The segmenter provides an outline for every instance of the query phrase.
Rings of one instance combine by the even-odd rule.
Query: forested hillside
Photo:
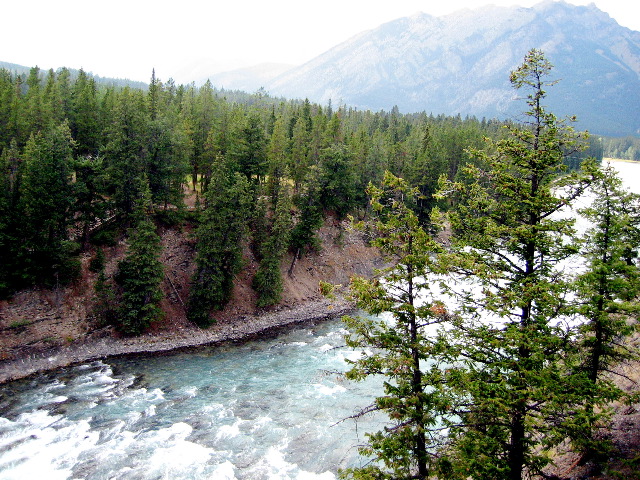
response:
[[[317,246],[316,232],[327,214],[338,219],[366,208],[365,188],[369,182],[378,183],[386,169],[404,178],[422,194],[413,208],[424,223],[428,218],[438,177],[443,174],[453,181],[461,164],[469,160],[465,148],[483,146],[483,137],[498,138],[502,133],[502,123],[468,118],[363,111],[271,98],[267,96],[219,92],[208,83],[199,88],[162,82],[152,74],[148,90],[103,85],[81,70],[74,79],[67,69],[44,72],[35,67],[26,76],[0,69],[0,294],[5,297],[30,286],[54,287],[74,282],[79,276],[79,253],[93,254],[92,267],[98,274],[99,314],[126,333],[141,333],[158,314],[159,284],[163,277],[160,242],[155,229],[159,222],[175,226],[190,221],[197,241],[196,265],[188,300],[189,318],[203,327],[211,322],[210,312],[225,306],[242,260],[242,245],[249,245],[260,263],[254,282],[259,307],[279,303],[282,285],[279,267],[286,252],[292,252],[298,257]],[[105,274],[102,248],[123,233],[128,236],[128,253],[113,275]],[[187,209],[184,194],[195,195],[195,203]]]

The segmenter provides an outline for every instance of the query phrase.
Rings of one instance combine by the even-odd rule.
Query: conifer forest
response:
[[[546,109],[545,99],[553,92],[553,68],[541,50],[531,50],[509,79],[522,100],[522,115],[509,121],[397,111],[362,111],[344,106],[275,98],[262,91],[251,94],[161,80],[152,72],[148,88],[121,87],[99,82],[83,71],[32,69],[27,76],[0,69],[0,297],[9,298],[21,289],[72,284],[80,273],[80,253],[91,252],[91,269],[97,273],[95,315],[124,335],[141,335],[160,315],[161,285],[164,275],[158,225],[192,225],[195,239],[195,268],[185,305],[188,320],[205,329],[230,300],[236,275],[243,266],[243,246],[249,246],[259,263],[252,286],[257,295],[256,309],[279,304],[282,292],[281,264],[287,253],[299,257],[322,248],[316,234],[326,218],[334,218],[364,232],[386,262],[373,278],[353,276],[348,295],[363,314],[345,317],[347,345],[363,353],[350,361],[346,378],[358,381],[375,375],[384,379],[382,392],[354,418],[381,411],[390,419],[384,430],[369,432],[359,452],[372,462],[340,472],[345,479],[523,479],[543,475],[557,446],[568,444],[587,461],[606,460],[610,446],[600,433],[610,418],[609,404],[632,399],[609,375],[617,363],[638,355],[623,343],[634,332],[640,282],[637,253],[640,237],[640,198],[622,188],[620,178],[601,163],[607,147],[630,151],[624,142],[590,137]],[[128,251],[112,275],[106,274],[103,247],[124,236]],[[578,214],[590,220],[585,232],[574,228]],[[587,206],[576,201],[589,195],[596,199]]]

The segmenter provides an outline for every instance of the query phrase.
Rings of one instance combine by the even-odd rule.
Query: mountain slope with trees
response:
[[[549,96],[549,106],[561,116],[571,114],[579,118],[579,127],[600,135],[637,135],[640,131],[640,112],[634,107],[640,103],[640,33],[622,27],[594,5],[577,6],[561,1],[545,1],[531,8],[489,6],[473,10],[464,10],[441,17],[420,14],[395,20],[358,35],[299,67],[292,69],[264,86],[272,94],[311,99],[322,103],[345,104],[364,109],[392,109],[396,104],[402,112],[418,112],[473,115],[479,118],[513,118],[519,113],[517,101],[506,80],[510,72],[531,47],[544,50],[555,67],[556,76],[563,80]]]

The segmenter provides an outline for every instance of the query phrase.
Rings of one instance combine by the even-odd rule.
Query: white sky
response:
[[[82,68],[97,75],[148,81],[153,67],[161,80],[173,78],[179,83],[194,81],[205,65],[208,74],[267,62],[302,64],[363,30],[372,29],[383,23],[421,11],[436,16],[445,15],[464,8],[477,8],[487,4],[532,6],[541,0],[218,0],[109,0],[13,0],[4,3],[2,10],[0,60],[44,69],[61,67]],[[640,31],[640,3],[636,0],[570,0],[575,5],[594,3],[623,26]]]

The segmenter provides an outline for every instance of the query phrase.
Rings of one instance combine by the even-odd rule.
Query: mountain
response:
[[[357,35],[305,64],[290,70],[263,86],[273,95],[303,98],[322,103],[330,101],[363,109],[389,110],[395,105],[404,113],[420,111],[492,118],[514,118],[525,107],[509,84],[509,72],[521,64],[525,54],[532,48],[540,48],[554,65],[551,77],[562,80],[548,92],[547,102],[551,110],[559,116],[576,114],[580,120],[577,127],[598,134],[616,136],[640,133],[640,33],[623,27],[594,5],[576,6],[560,1],[546,1],[531,8],[489,6],[473,10],[467,9],[442,17],[420,14],[398,19]]]

